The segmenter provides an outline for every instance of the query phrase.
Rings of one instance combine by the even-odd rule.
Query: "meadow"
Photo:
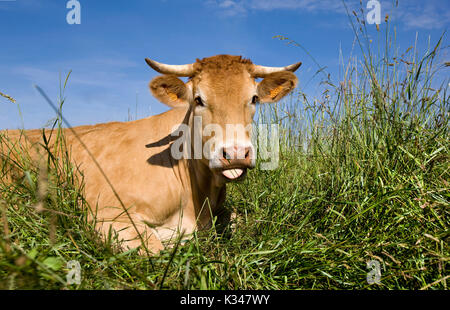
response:
[[[278,169],[264,171],[257,166],[242,182],[228,185],[226,206],[237,213],[233,228],[219,234],[214,227],[209,231],[196,233],[191,240],[153,257],[138,256],[135,250],[120,252],[114,237],[102,243],[87,217],[89,211],[83,197],[83,181],[69,162],[70,155],[64,142],[63,121],[59,116],[53,122],[55,146],[48,149],[44,164],[33,162],[21,145],[13,145],[0,133],[0,143],[20,156],[1,156],[0,205],[1,214],[0,253],[0,289],[328,289],[447,289],[449,252],[449,209],[450,189],[448,64],[441,57],[444,50],[445,35],[426,50],[418,50],[413,42],[409,49],[399,50],[395,45],[395,32],[387,20],[375,38],[369,38],[365,24],[352,17],[355,36],[355,56],[341,57],[341,77],[333,79],[319,69],[321,95],[313,98],[302,92],[302,84],[288,98],[276,104],[261,106],[255,123],[279,124],[280,148]],[[67,262],[77,260],[81,267],[81,284],[67,284]],[[368,282],[368,261],[379,261],[381,275],[379,283]],[[62,82],[58,108],[63,111],[66,84],[71,82],[69,78]],[[279,36],[281,40],[299,49],[295,41]],[[13,181],[7,180],[6,173],[14,173]]]

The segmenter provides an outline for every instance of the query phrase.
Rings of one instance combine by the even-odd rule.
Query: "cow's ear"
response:
[[[188,90],[186,84],[181,80],[175,76],[171,75],[163,75],[155,78],[150,82],[149,87],[154,97],[163,103],[171,107],[178,107],[187,106],[189,102]]]
[[[261,103],[266,103],[275,102],[281,99],[285,96],[295,88],[298,82],[298,80],[295,74],[289,71],[284,71],[280,72],[272,73],[268,75],[258,84],[257,91],[259,99]]]

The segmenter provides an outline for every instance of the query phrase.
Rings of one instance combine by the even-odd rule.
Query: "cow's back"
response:
[[[113,209],[121,209],[121,202],[127,205],[134,205],[134,208],[148,208],[148,194],[152,194],[151,200],[157,205],[159,200],[165,200],[170,199],[171,184],[160,184],[162,179],[172,183],[170,176],[179,172],[174,171],[173,162],[169,155],[169,135],[175,127],[183,122],[187,109],[181,108],[170,110],[162,114],[131,122],[116,122],[87,126],[81,126],[62,130],[70,160],[84,180],[86,198],[90,205],[107,217],[116,215]],[[41,147],[45,144],[43,137],[45,132],[46,139],[51,138],[48,144],[49,150],[53,149],[57,134],[56,130],[48,130],[37,129],[33,130],[9,130],[0,132],[9,143],[7,147],[5,143],[0,144],[0,151],[3,156],[18,157],[26,150],[34,162],[47,152]],[[164,186],[170,191],[161,190]],[[165,216],[156,214],[156,218]]]

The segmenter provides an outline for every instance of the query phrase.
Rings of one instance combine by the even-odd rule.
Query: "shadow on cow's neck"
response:
[[[152,142],[145,145],[146,148],[165,147],[162,151],[151,156],[146,161],[151,165],[156,165],[171,168],[180,165],[180,161],[183,161],[192,176],[196,176],[190,180],[199,184],[198,188],[206,189],[206,193],[201,193],[199,198],[204,198],[209,196],[214,187],[222,188],[224,184],[219,184],[213,174],[209,167],[197,159],[175,159],[171,153],[171,143],[181,137],[172,134],[179,131],[178,129],[170,133],[158,141]],[[180,125],[186,125],[192,128],[191,123],[193,112],[192,106],[189,107]],[[180,145],[180,148],[186,147],[184,143]]]
[[[151,165],[156,165],[165,167],[169,168],[178,165],[179,160],[174,158],[171,153],[170,144],[181,137],[174,136],[172,132],[163,138],[159,140],[145,145],[146,148],[162,147],[163,146],[169,146],[162,151],[153,155],[146,160]],[[189,125],[190,116],[193,112],[192,106],[190,106],[185,115],[183,120],[179,126],[185,125]],[[178,128],[173,132],[177,132],[179,128]]]

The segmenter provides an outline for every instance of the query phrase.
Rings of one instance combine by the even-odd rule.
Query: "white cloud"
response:
[[[219,8],[222,16],[226,17],[245,16],[247,12],[247,8],[244,0],[207,0],[206,3],[209,6],[213,8]]]
[[[207,0],[206,3],[217,10],[224,16],[229,17],[240,16],[244,16],[250,11],[292,10],[296,10],[311,13],[329,12],[334,13],[346,14],[346,10],[341,0],[257,0]],[[395,8],[391,0],[381,0],[382,16],[389,14],[391,18],[397,20],[408,29],[441,29],[449,26],[450,16],[450,9],[449,4],[439,0],[419,1],[421,0],[399,1],[398,7]],[[349,11],[358,10],[362,4],[363,8],[366,9],[367,0],[346,0],[345,2]]]
[[[286,0],[282,1],[264,0],[250,0],[249,3],[249,7],[253,9],[267,10],[282,9],[300,9],[308,11],[325,10],[330,11],[341,10],[343,7],[342,2],[334,0],[323,0],[319,1],[313,0]]]
[[[338,11],[345,12],[342,2],[338,0],[264,0],[207,0],[206,4],[219,10],[227,16],[235,16],[240,14],[245,15],[248,11],[257,10],[262,10],[266,11],[275,10],[304,10],[309,12],[318,11]],[[356,0],[350,1],[356,3]],[[347,3],[350,8],[352,6]]]
[[[398,9],[394,11],[392,11],[395,18],[399,19],[408,29],[442,29],[449,25],[450,17],[450,12],[447,4],[447,8],[441,1],[430,0],[417,3],[408,2],[400,5]]]

